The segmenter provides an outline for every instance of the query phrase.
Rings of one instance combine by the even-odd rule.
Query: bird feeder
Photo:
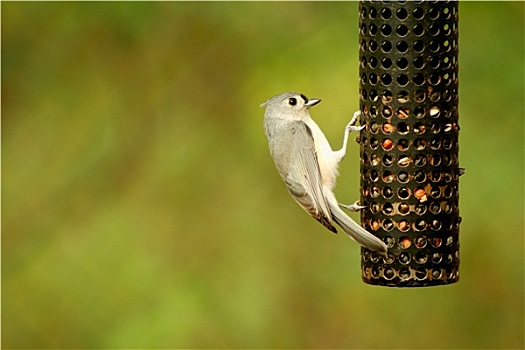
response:
[[[460,220],[458,202],[459,197],[458,186],[461,171],[458,161],[458,3],[450,1],[388,1],[381,2],[359,1],[360,47],[360,97],[361,125],[366,125],[359,137],[360,147],[361,203],[366,208],[360,213],[363,227],[385,242],[395,254],[386,259],[365,248],[361,249],[362,278],[365,283],[384,286],[417,287],[449,284],[459,281],[459,230]]]

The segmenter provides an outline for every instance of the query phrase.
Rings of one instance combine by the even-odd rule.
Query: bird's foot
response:
[[[353,203],[354,204],[348,205],[338,203],[340,207],[341,207],[353,212],[357,212],[367,207],[365,206],[360,205],[359,200],[358,200]]]
[[[357,126],[356,125],[357,122],[361,114],[361,113],[359,110],[355,112],[352,118],[346,127],[349,132],[354,131],[360,131],[365,128],[365,125]]]

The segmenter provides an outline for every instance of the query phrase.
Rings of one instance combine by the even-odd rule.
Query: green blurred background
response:
[[[461,280],[455,285],[416,289],[394,289],[361,283],[358,245],[343,235],[333,235],[309,217],[289,197],[270,159],[262,127],[263,109],[258,105],[276,93],[293,89],[324,100],[313,113],[335,148],[340,145],[343,129],[358,104],[358,6],[357,2],[257,3],[40,3],[2,2],[2,336],[2,348],[251,348],[524,348],[524,2],[465,2],[460,4],[460,81],[461,165],[469,171],[461,180]],[[357,144],[351,143],[336,193],[342,201],[351,202],[359,197]]]

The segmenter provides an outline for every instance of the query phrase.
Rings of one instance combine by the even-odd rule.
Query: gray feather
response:
[[[387,248],[386,244],[376,237],[367,231],[359,225],[342,211],[338,206],[337,202],[330,201],[329,205],[332,215],[333,219],[347,234],[361,245],[369,249],[377,252],[382,255],[386,257],[387,255]]]
[[[290,121],[281,124],[272,131],[272,138],[273,142],[270,142],[270,150],[274,159],[276,166],[290,193],[296,202],[313,217],[327,227],[333,232],[337,232],[334,226],[331,214],[325,197],[323,193],[321,176],[313,139],[310,129],[303,121]]]

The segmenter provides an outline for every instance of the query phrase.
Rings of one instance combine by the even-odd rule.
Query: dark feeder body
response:
[[[458,161],[458,3],[446,1],[427,2],[421,1],[378,2],[360,1],[360,95],[361,125],[367,125],[360,135],[361,177],[361,204],[367,207],[360,213],[363,227],[381,239],[399,255],[394,258],[385,259],[365,248],[361,249],[362,279],[368,284],[403,287],[417,287],[455,283],[459,278],[459,230],[458,185],[461,172]]]

